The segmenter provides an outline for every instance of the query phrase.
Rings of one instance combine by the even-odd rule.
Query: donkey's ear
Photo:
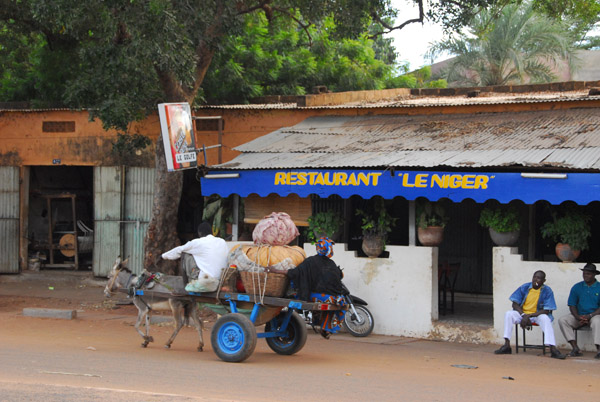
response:
[[[128,264],[129,258],[125,259],[125,260],[121,262],[121,266],[124,268],[126,268]]]
[[[112,271],[113,271],[117,270],[121,263],[121,259],[120,256],[118,256],[111,270]]]

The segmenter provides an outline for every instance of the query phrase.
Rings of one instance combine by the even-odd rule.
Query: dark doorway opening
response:
[[[94,216],[93,194],[93,168],[78,166],[34,166],[30,168],[29,189],[28,234],[29,245],[28,250],[30,260],[38,260],[40,269],[56,268],[90,270],[92,266]]]

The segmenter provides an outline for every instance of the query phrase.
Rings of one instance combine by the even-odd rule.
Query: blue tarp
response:
[[[347,199],[354,194],[366,199],[377,195],[389,199],[399,196],[410,201],[423,196],[432,201],[445,197],[457,203],[467,198],[482,203],[489,199],[495,199],[502,203],[507,203],[513,200],[521,200],[528,205],[543,199],[555,205],[570,200],[582,205],[600,200],[600,173],[539,174],[535,178],[536,174],[524,173],[445,172],[440,171],[340,170],[308,169],[284,169],[280,170],[247,170],[220,172],[214,172],[201,179],[202,195],[218,194],[223,197],[235,194],[245,197],[253,193],[262,196],[277,194],[284,197],[293,193],[305,198],[313,193],[323,198],[335,194]],[[219,178],[220,174],[231,176],[239,175],[234,178]]]

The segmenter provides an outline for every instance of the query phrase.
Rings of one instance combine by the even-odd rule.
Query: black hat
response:
[[[597,270],[595,265],[591,263],[587,263],[583,268],[580,269],[583,271],[588,271],[594,273],[595,275],[599,275],[600,273],[600,271]]]

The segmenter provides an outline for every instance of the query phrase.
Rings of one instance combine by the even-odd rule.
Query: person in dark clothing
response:
[[[295,268],[287,271],[287,275],[293,283],[297,291],[297,295],[298,299],[309,301],[311,300],[311,293],[320,293],[335,296],[344,295],[348,293],[343,286],[341,281],[343,274],[340,268],[331,258],[333,254],[333,241],[326,237],[321,237],[316,244],[317,255],[306,258],[304,261]],[[333,312],[313,312],[312,317],[312,325],[321,327],[320,334],[326,338],[330,338],[330,333],[327,329],[333,325],[331,321],[335,318]]]
[[[294,284],[298,292],[298,299],[309,301],[311,292],[320,293],[324,293],[334,295],[341,295],[346,294],[341,281],[343,275],[341,270],[330,257],[333,255],[333,248],[334,242],[327,237],[323,237],[316,243],[317,255],[306,258],[304,261],[295,268],[287,271],[287,275]]]

